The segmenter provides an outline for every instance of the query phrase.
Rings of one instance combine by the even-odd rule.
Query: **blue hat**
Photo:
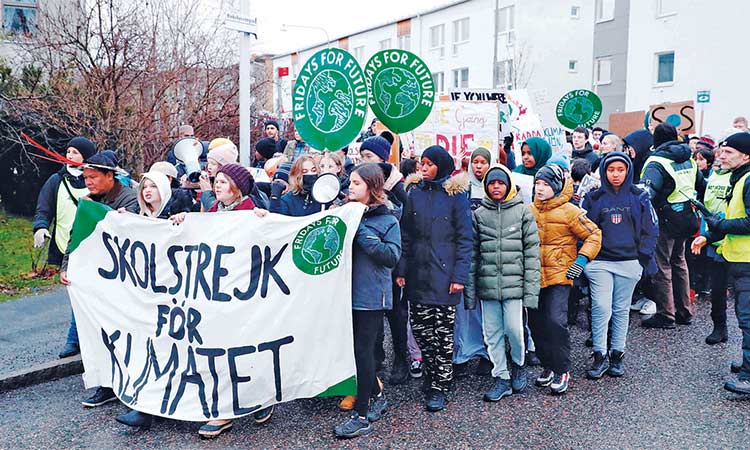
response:
[[[570,164],[568,158],[565,154],[561,153],[556,153],[547,161],[547,165],[555,164],[565,170],[570,171]]]
[[[389,142],[384,138],[380,136],[376,136],[367,139],[363,142],[360,148],[360,152],[364,150],[368,150],[372,152],[384,161],[388,161],[390,156],[391,146]]]

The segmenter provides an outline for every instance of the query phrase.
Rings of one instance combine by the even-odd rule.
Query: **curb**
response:
[[[29,368],[7,374],[0,377],[0,393],[6,392],[23,387],[29,386],[46,382],[73,375],[81,374],[84,370],[80,355],[77,355],[61,359],[46,363],[36,365]]]

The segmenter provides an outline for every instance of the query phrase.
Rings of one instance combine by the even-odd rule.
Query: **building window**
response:
[[[578,72],[577,71],[577,65],[578,61],[576,60],[569,60],[569,64],[568,71],[572,73]]]
[[[656,83],[672,83],[674,80],[674,52],[667,53],[657,54],[657,72]]]
[[[410,49],[410,35],[403,35],[398,37],[397,42],[398,40],[398,47],[399,49],[409,51]]]
[[[469,68],[462,68],[460,69],[453,69],[453,88],[467,88],[469,85]]]
[[[391,47],[391,39],[389,38],[387,39],[386,39],[379,41],[379,46],[380,50],[384,50],[392,48]]]
[[[607,84],[611,83],[611,69],[612,63],[611,58],[607,57],[608,58],[600,58],[596,59],[595,66],[596,70],[595,74],[596,76],[595,80],[595,84],[600,85]]]
[[[678,0],[656,0],[657,4],[657,18],[669,16],[677,14]]]
[[[571,6],[570,13],[571,18],[575,19],[579,19],[580,17],[580,10],[581,10],[580,6]]]
[[[460,19],[453,22],[453,38],[452,53],[454,56],[458,54],[458,48],[460,44],[468,43],[470,34],[469,29],[469,17]]]
[[[36,31],[37,15],[37,0],[7,0],[2,2],[3,31],[8,34],[21,35],[29,37]]]
[[[508,6],[497,10],[497,15],[496,19],[497,21],[498,37],[502,37],[501,42],[504,40],[507,45],[514,43],[514,20],[515,10],[514,6]]]
[[[354,56],[357,61],[362,61],[364,53],[364,46],[359,46],[354,48]]]
[[[615,5],[615,0],[596,0],[595,8],[596,14],[596,23],[612,20],[614,19]]]
[[[445,24],[440,24],[430,28],[430,49],[439,55],[441,58],[445,56]]]
[[[438,72],[436,73],[432,73],[433,82],[434,82],[436,94],[437,93],[443,92],[445,87],[444,80],[444,73],[442,72]]]
[[[497,62],[495,68],[494,87],[497,88],[513,89],[513,60],[505,60]]]

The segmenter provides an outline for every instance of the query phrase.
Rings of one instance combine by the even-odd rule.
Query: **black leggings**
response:
[[[727,304],[728,268],[727,264],[713,260],[709,260],[707,266],[707,272],[710,276],[711,288],[711,315],[714,325],[725,326],[727,319]]]
[[[383,323],[383,310],[373,311],[353,310],[354,349],[355,353],[357,384],[357,396],[354,406],[355,411],[363,418],[367,415],[370,398],[376,397],[380,392],[376,379],[375,362],[375,346],[378,333]]]

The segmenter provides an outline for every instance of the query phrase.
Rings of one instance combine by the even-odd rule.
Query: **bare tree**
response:
[[[33,115],[41,128],[53,128],[67,135],[83,134],[92,138],[100,148],[116,148],[122,165],[140,171],[165,155],[172,137],[170,132],[179,124],[190,123],[200,138],[228,137],[238,141],[238,71],[235,33],[225,31],[222,22],[224,3],[207,5],[206,0],[129,1],[125,0],[91,0],[72,7],[73,2],[58,2],[58,7],[40,5],[37,33],[21,45],[22,62],[13,69],[27,68],[27,79],[23,87],[12,91],[0,90],[4,107],[9,114],[20,116]],[[268,79],[257,76],[250,96],[264,96]],[[19,136],[11,134],[11,138],[20,142]]]

